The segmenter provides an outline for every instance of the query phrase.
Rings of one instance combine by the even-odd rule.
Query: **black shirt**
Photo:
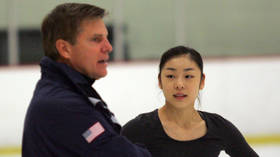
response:
[[[169,137],[165,132],[161,123],[158,116],[158,110],[154,110],[153,112],[141,114],[134,119],[128,122],[122,129],[122,134],[135,143],[144,144],[148,149],[152,153],[153,157],[219,157],[220,151],[225,150],[226,153],[232,157],[258,157],[255,151],[249,146],[240,132],[233,124],[219,115],[211,113],[200,111],[199,112],[202,118],[205,120],[207,128],[207,133],[203,136],[197,139],[186,141],[178,141]]]

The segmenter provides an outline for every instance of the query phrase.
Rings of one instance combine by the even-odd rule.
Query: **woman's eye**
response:
[[[186,75],[185,78],[193,78],[193,76],[191,75]]]
[[[172,75],[168,75],[165,77],[170,78],[174,78],[174,76]]]

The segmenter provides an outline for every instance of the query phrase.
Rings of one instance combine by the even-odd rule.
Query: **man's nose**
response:
[[[110,43],[108,39],[105,40],[107,41],[105,41],[103,46],[102,51],[108,53],[112,52],[113,49],[111,44]]]

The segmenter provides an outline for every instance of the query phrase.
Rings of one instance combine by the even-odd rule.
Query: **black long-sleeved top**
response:
[[[219,115],[211,113],[199,111],[202,118],[206,123],[207,129],[207,133],[203,136],[197,139],[192,140],[188,141],[178,141],[171,138],[166,134],[160,121],[158,115],[158,110],[153,110],[155,111],[143,114],[138,116],[134,119],[128,122],[123,128],[121,134],[125,135],[129,139],[133,142],[145,145],[154,157],[218,157],[221,151],[225,150],[226,153],[232,157],[258,157],[255,151],[249,146],[240,132],[233,124]]]

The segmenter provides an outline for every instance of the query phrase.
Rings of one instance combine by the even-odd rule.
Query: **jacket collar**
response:
[[[82,74],[71,67],[64,63],[57,62],[50,58],[46,56],[45,56],[40,60],[41,71],[43,75],[53,75],[51,74],[58,75],[55,73],[61,73],[59,74],[64,75],[74,83],[76,84],[92,86],[92,85],[95,81],[95,79],[92,79]]]

